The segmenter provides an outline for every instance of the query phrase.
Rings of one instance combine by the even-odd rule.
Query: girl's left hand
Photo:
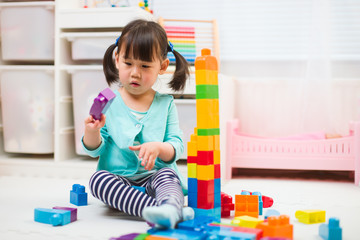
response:
[[[150,170],[154,167],[156,159],[158,156],[160,152],[160,144],[162,143],[153,142],[149,142],[140,145],[134,146],[129,146],[129,149],[133,151],[139,151],[139,153],[138,157],[142,160],[141,164],[146,170]]]

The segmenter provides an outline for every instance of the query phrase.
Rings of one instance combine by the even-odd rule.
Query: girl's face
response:
[[[116,65],[119,71],[119,78],[122,85],[127,92],[133,95],[140,95],[148,93],[148,91],[153,91],[152,87],[156,81],[159,74],[164,74],[169,64],[168,58],[162,61],[156,58],[152,62],[148,62],[137,59],[134,59],[131,55],[127,58],[125,58],[125,52],[120,50],[120,54],[116,54]]]

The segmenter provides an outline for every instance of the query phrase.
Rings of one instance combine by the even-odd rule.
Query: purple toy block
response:
[[[77,220],[77,208],[63,207],[56,206],[52,208],[54,209],[63,210],[70,211],[71,213],[71,217],[70,221],[73,222]]]
[[[109,107],[113,100],[116,96],[114,92],[109,88],[107,88],[102,91],[99,94],[94,100],[93,104],[90,110],[90,114],[95,120],[99,120],[101,119],[101,115],[105,113]]]
[[[132,240],[136,238],[139,234],[140,233],[130,233],[132,234],[123,235],[119,237],[110,238],[109,240]]]

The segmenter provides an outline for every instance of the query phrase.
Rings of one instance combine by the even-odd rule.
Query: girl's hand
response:
[[[147,170],[151,170],[154,167],[156,159],[159,155],[160,153],[160,149],[161,143],[159,142],[150,142],[135,146],[129,146],[129,149],[133,151],[139,151],[139,155],[138,156],[141,161],[141,165]]]
[[[84,122],[85,124],[85,130],[88,131],[93,132],[97,131],[103,127],[104,127],[106,121],[106,117],[103,113],[100,120],[95,120],[91,115],[86,118]]]

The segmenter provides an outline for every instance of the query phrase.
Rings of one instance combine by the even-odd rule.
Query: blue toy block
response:
[[[219,178],[215,178],[214,181],[214,192],[217,193],[221,193],[221,179]]]
[[[87,205],[87,194],[85,191],[85,187],[79,184],[75,184],[72,186],[72,190],[70,192],[70,203],[71,203],[78,206],[83,206]]]
[[[54,226],[64,225],[70,223],[71,221],[71,212],[66,210],[53,209],[39,208],[35,208],[34,211],[34,221],[47,224],[50,224]]]
[[[189,192],[193,193],[197,193],[198,191],[198,180],[195,178],[188,178],[188,194]]]
[[[137,186],[132,186],[133,188],[138,190],[144,193],[146,193],[145,187]]]
[[[259,197],[259,215],[262,215],[263,213],[263,207],[262,194],[259,192],[253,192],[252,195],[258,195]]]
[[[185,240],[201,240],[205,239],[206,236],[202,232],[198,231],[190,231],[182,229],[173,229],[161,230],[152,228],[146,232],[152,236],[157,236],[171,238]]]
[[[185,221],[178,223],[177,227],[180,229],[192,231],[202,231],[204,227],[204,226],[217,220],[213,217],[207,216],[198,216],[200,217],[195,217],[195,218],[191,220]]]
[[[221,209],[221,192],[215,192],[214,195],[214,208],[218,208],[220,207]]]
[[[73,222],[77,220],[77,208],[62,207],[56,206],[52,208],[55,209],[61,210],[70,211],[71,217],[71,222]]]
[[[321,224],[319,227],[319,234],[322,239],[327,240],[342,240],[342,229],[339,224],[339,219],[337,218],[329,218],[328,224]]]
[[[274,209],[269,209],[265,212],[264,219],[266,219],[271,216],[280,216],[280,212]]]
[[[204,216],[214,217],[217,221],[220,221],[221,219],[221,207],[216,207],[218,208],[206,209],[193,208],[195,213],[195,217]]]
[[[193,208],[197,208],[197,204],[198,194],[197,192],[188,192],[188,206]]]
[[[218,232],[214,231],[215,232],[209,232],[208,234],[208,238],[206,239],[213,239],[224,240],[222,239],[231,240],[254,240],[256,239],[256,235],[254,234],[239,232],[233,231],[222,231]]]

